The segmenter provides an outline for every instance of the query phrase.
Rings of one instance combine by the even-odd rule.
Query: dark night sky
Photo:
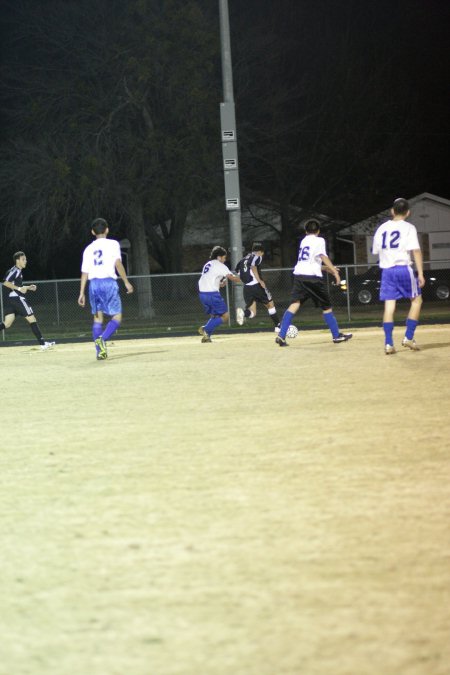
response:
[[[379,102],[390,100],[394,102],[397,95],[395,83],[408,83],[410,94],[406,103],[414,112],[414,125],[405,142],[417,149],[416,157],[419,168],[407,197],[426,190],[450,199],[450,178],[448,164],[450,132],[450,103],[449,88],[450,64],[449,53],[450,3],[446,0],[304,0],[229,0],[235,82],[239,82],[241,60],[247,49],[275,31],[279,37],[282,51],[285,45],[285,60],[279,71],[279,79],[286,77],[293,86],[296,72],[300,74],[311,65],[318,70],[333,69],[337,45],[345,41],[355,64],[361,63],[369,79],[371,71],[380,60],[385,62],[391,76],[389,85],[379,91]],[[19,0],[4,0],[0,9],[0,17],[6,17],[20,6]],[[380,185],[380,200],[388,203],[395,194],[395,185],[389,184],[384,192]],[[238,123],[246,120],[246,102],[236,98]],[[262,46],[253,60],[261,66],[266,56]],[[379,129],[379,135],[386,133],[386,124]],[[46,5],[45,0],[36,0],[36,4]],[[247,75],[252,76],[251,67]]]
[[[229,0],[233,35],[232,51],[237,51],[236,45],[245,41],[244,25],[262,32],[276,29],[285,39],[286,45],[296,44],[299,57],[298,67],[300,72],[302,67],[301,58],[305,23],[310,36],[309,49],[329,61],[329,67],[333,67],[333,41],[339,39],[348,40],[350,46],[365,64],[369,78],[371,69],[381,60],[385,60],[397,83],[408,82],[411,90],[411,100],[407,102],[412,108],[417,123],[410,141],[418,147],[419,174],[414,188],[418,191],[429,191],[450,199],[449,149],[450,145],[450,49],[449,42],[450,20],[450,3],[445,0],[378,0],[371,2],[364,0],[248,0]],[[380,92],[380,98],[394,99],[396,95],[395,88],[386,86],[385,91]],[[326,25],[331,26],[334,35],[327,40],[327,31],[321,29]],[[290,58],[295,59],[295,48],[290,48]]]

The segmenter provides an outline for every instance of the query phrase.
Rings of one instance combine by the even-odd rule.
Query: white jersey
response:
[[[309,234],[311,235],[306,235],[300,243],[297,263],[293,271],[294,275],[302,275],[322,277],[322,255],[327,255],[326,252],[325,240],[320,236]]]
[[[373,241],[372,252],[375,255],[379,254],[379,264],[380,268],[389,268],[398,265],[411,265],[411,259],[409,251],[420,249],[417,233],[415,226],[403,220],[391,220],[380,225],[376,231]]]
[[[99,237],[85,248],[83,255],[81,271],[88,275],[88,279],[117,278],[115,264],[117,260],[121,260],[121,252],[119,242],[116,240],[103,237]]]
[[[204,266],[198,285],[200,292],[214,292],[219,290],[220,284],[231,272],[227,266],[216,259],[208,261]]]

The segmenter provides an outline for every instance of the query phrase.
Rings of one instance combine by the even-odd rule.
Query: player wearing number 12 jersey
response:
[[[406,324],[406,332],[402,342],[403,346],[415,351],[420,350],[414,339],[415,330],[419,319],[422,302],[421,289],[424,285],[423,266],[422,255],[415,226],[405,220],[410,214],[408,202],[403,197],[395,200],[391,211],[392,219],[379,226],[374,236],[372,251],[374,255],[379,255],[379,265],[382,271],[380,294],[380,300],[385,302],[383,325],[385,336],[385,351],[387,355],[395,353],[393,340],[394,318],[397,299],[404,298],[411,299],[411,305]],[[417,279],[413,271],[410,252],[412,252],[417,270]]]
[[[328,292],[323,281],[322,270],[322,265],[335,277],[336,285],[340,284],[339,270],[332,263],[326,253],[325,241],[320,235],[320,227],[317,221],[309,221],[305,227],[306,235],[300,243],[297,263],[293,271],[294,282],[291,294],[291,302],[282,319],[279,334],[275,341],[281,347],[287,346],[285,338],[293,317],[303,303],[311,297],[316,306],[321,306],[323,313],[323,317],[332,334],[333,343],[339,343],[347,341],[352,337],[351,333],[341,333],[332,309]]]

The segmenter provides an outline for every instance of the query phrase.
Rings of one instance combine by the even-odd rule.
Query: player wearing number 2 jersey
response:
[[[341,333],[332,309],[328,292],[323,281],[322,272],[322,264],[335,278],[336,284],[340,284],[339,270],[333,265],[326,253],[325,240],[319,236],[320,232],[319,223],[315,221],[311,221],[305,225],[306,235],[300,243],[298,260],[293,272],[294,276],[294,282],[291,294],[291,302],[282,319],[279,334],[275,341],[281,347],[287,346],[285,338],[293,317],[300,307],[308,298],[312,299],[315,305],[322,308],[324,319],[332,334],[333,343],[339,343],[347,341],[352,337],[351,333]]]
[[[414,339],[414,335],[419,319],[422,302],[421,289],[424,285],[423,266],[422,255],[415,226],[405,220],[410,214],[408,202],[404,199],[400,198],[395,200],[391,211],[392,219],[379,226],[374,237],[372,251],[374,255],[379,255],[379,265],[382,271],[380,294],[380,300],[385,302],[383,325],[385,336],[385,351],[387,355],[395,353],[393,340],[394,318],[397,299],[404,298],[412,300],[410,310],[406,323],[406,332],[402,342],[403,346],[415,351],[420,350]],[[410,252],[412,252],[417,270],[417,279],[413,271]]]
[[[107,222],[103,218],[98,218],[92,223],[91,234],[97,238],[84,249],[82,262],[80,291],[78,303],[81,307],[85,307],[85,287],[89,279],[89,297],[93,319],[92,333],[96,349],[97,359],[102,360],[107,358],[106,342],[119,327],[122,319],[122,306],[117,283],[117,272],[122,279],[128,293],[133,293],[133,287],[128,280],[121,258],[120,246],[118,241],[107,238],[109,231]],[[111,317],[103,331],[103,319],[104,315]]]

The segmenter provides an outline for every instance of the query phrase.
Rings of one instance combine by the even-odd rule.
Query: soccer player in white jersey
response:
[[[225,264],[227,253],[223,247],[219,246],[215,246],[211,252],[209,261],[204,265],[201,276],[198,283],[199,293],[199,298],[204,308],[206,314],[210,316],[208,322],[199,328],[199,334],[202,335],[201,343],[211,342],[211,336],[214,330],[224,322],[228,320],[229,316],[227,305],[221,294],[219,289],[226,284],[226,280],[229,279],[237,283],[241,281],[239,276],[233,274]]]
[[[323,317],[332,334],[333,343],[339,343],[347,341],[352,337],[352,333],[341,333],[332,309],[328,292],[323,280],[322,265],[335,277],[336,285],[340,284],[339,270],[332,263],[326,252],[325,240],[320,235],[320,227],[318,221],[309,221],[305,227],[306,235],[300,243],[297,263],[293,271],[294,282],[291,294],[291,303],[282,318],[279,333],[275,341],[281,347],[288,346],[286,339],[286,334],[294,316],[304,302],[311,298],[315,305],[322,307]]]
[[[372,251],[374,255],[379,255],[379,265],[382,271],[380,294],[380,300],[384,301],[383,327],[385,336],[385,353],[389,355],[395,353],[393,338],[394,318],[397,299],[408,298],[411,302],[410,310],[406,322],[406,332],[402,342],[403,346],[415,351],[419,350],[414,338],[415,332],[419,319],[422,302],[421,289],[425,283],[423,272],[423,260],[416,229],[414,225],[406,221],[410,213],[408,202],[404,198],[395,199],[391,212],[392,219],[379,226],[374,236]],[[412,268],[411,251],[417,270],[417,279]]]
[[[125,284],[127,293],[133,293],[133,287],[128,280],[125,269],[121,260],[121,254],[119,242],[108,238],[109,228],[107,222],[101,218],[97,218],[92,222],[91,233],[96,239],[84,249],[82,261],[80,290],[78,303],[81,307],[85,307],[85,290],[87,281],[89,280],[89,299],[93,316],[93,322],[92,333],[98,360],[107,359],[107,349],[105,344],[119,327],[122,320],[122,306],[117,281],[117,272]],[[103,331],[104,315],[108,315],[110,319]]]

